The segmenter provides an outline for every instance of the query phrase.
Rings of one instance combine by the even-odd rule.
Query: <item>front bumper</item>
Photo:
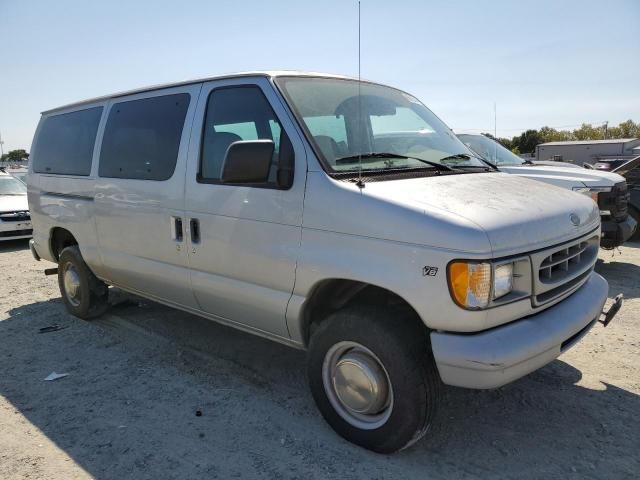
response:
[[[32,236],[32,225],[30,221],[13,222],[9,222],[0,220],[0,241],[9,240],[14,240],[18,239],[29,238]]]
[[[601,228],[601,246],[605,248],[613,248],[621,245],[627,241],[634,233],[638,226],[637,223],[631,215],[627,215],[627,219],[619,223],[610,218],[602,221]]]
[[[469,388],[482,389],[499,387],[523,376],[549,363],[580,340],[596,322],[599,318],[608,294],[608,283],[604,278],[594,272],[587,282],[574,293],[559,303],[539,313],[490,330],[472,334],[459,334],[436,332],[431,332],[431,341],[433,353],[441,379],[445,384]]]

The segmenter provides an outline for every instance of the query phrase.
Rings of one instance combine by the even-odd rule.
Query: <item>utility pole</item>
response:
[[[3,151],[3,147],[4,141],[2,140],[2,136],[0,131],[0,157],[4,155]]]
[[[605,141],[607,139],[608,127],[608,121],[604,121],[606,122],[603,122],[603,133]]]
[[[494,100],[494,153],[494,157],[493,161],[497,164],[497,110],[496,103]]]

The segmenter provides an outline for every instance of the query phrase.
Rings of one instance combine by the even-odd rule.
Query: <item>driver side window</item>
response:
[[[273,140],[275,146],[272,167],[269,184],[275,184],[278,164],[281,150],[280,145],[284,133],[280,123],[262,91],[256,86],[239,86],[237,87],[224,87],[213,90],[210,94],[207,105],[201,149],[199,180],[209,183],[218,183],[221,177],[226,152],[233,142],[263,139]]]

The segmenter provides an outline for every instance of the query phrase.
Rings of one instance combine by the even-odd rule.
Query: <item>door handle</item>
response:
[[[178,242],[182,242],[184,237],[183,228],[183,222],[181,217],[175,217],[174,215],[172,225],[172,238]]]
[[[200,227],[199,220],[195,218],[191,218],[190,220],[190,224],[191,242],[194,244],[199,244],[200,242]]]

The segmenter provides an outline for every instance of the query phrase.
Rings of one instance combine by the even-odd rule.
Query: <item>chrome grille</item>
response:
[[[532,300],[534,306],[539,306],[560,298],[569,294],[578,288],[588,279],[597,259],[599,244],[599,236],[591,234],[542,251],[536,252],[531,255],[533,270],[538,273],[534,277],[533,294]]]
[[[569,246],[559,251],[553,253],[543,260],[539,269],[539,280],[544,283],[557,281],[561,277],[570,274],[573,266],[580,264],[582,254],[585,252],[589,244],[585,241],[577,244]]]
[[[598,204],[601,211],[605,211],[617,221],[622,221],[626,220],[628,213],[628,203],[630,199],[630,193],[626,181],[616,183],[610,192],[601,192],[598,196]]]
[[[30,219],[30,215],[28,211],[14,211],[10,212],[4,212],[0,213],[0,221],[6,222],[10,222],[29,221]]]

